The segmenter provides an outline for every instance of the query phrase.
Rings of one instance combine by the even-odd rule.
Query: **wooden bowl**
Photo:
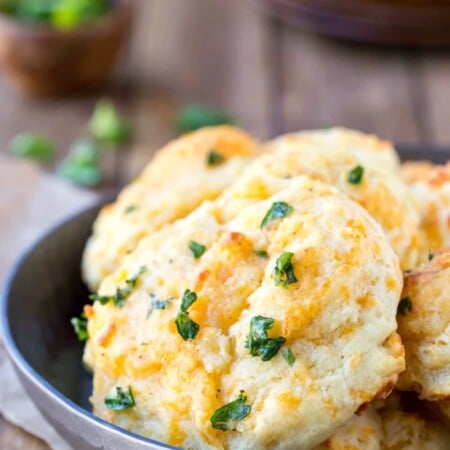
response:
[[[0,13],[0,66],[13,85],[28,94],[42,96],[55,96],[96,86],[104,82],[114,65],[131,28],[132,8],[130,0],[116,0],[114,7],[108,14],[91,23],[66,31],[56,29],[48,25],[23,23],[12,17]]]
[[[266,12],[292,24],[297,25],[308,30],[331,36],[363,42],[387,45],[423,47],[450,47],[450,0],[444,0],[271,0],[258,0],[263,6]]]

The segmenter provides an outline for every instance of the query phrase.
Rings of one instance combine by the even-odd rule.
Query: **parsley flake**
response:
[[[269,255],[268,254],[266,250],[262,250],[263,249],[259,250],[255,250],[254,253],[257,256],[263,258],[268,258]]]
[[[131,408],[135,406],[135,400],[132,391],[131,387],[125,388],[127,389],[123,389],[117,385],[116,390],[116,397],[110,396],[105,397],[104,402],[108,409],[115,411],[120,411],[125,410]]]
[[[124,211],[124,214],[128,214],[133,212],[137,210],[137,207],[134,205],[130,205],[126,207]]]
[[[293,207],[285,202],[281,201],[279,202],[274,202],[266,214],[261,223],[260,228],[264,228],[269,222],[288,216],[293,210]]]
[[[259,315],[252,318],[250,322],[250,329],[245,347],[249,349],[252,356],[261,356],[262,361],[268,361],[276,355],[282,345],[286,342],[286,338],[281,336],[276,338],[268,338],[268,332],[272,327],[275,319],[264,317]]]
[[[171,298],[164,300],[160,300],[155,294],[151,293],[150,295],[149,293],[151,300],[151,304],[147,314],[147,318],[149,318],[154,309],[155,310],[162,310],[166,309],[171,306],[171,302],[172,298]]]
[[[295,275],[293,267],[291,260],[294,255],[292,252],[284,252],[276,259],[276,264],[272,272],[272,276],[275,280],[275,286],[281,285],[285,287],[289,284],[297,282],[298,280]]]
[[[398,305],[397,314],[401,314],[402,316],[406,316],[407,314],[408,313],[412,311],[412,303],[409,297],[404,297],[406,298],[401,299]]]
[[[360,165],[357,165],[348,172],[347,181],[352,184],[359,184],[361,183],[364,172],[364,167]]]
[[[136,274],[129,279],[125,280],[126,286],[122,288],[117,288],[114,295],[104,296],[96,294],[89,295],[91,300],[100,302],[102,305],[106,304],[111,301],[118,307],[122,307],[129,296],[135,288],[140,277],[146,270],[146,266],[142,266]]]
[[[187,311],[192,304],[197,300],[197,294],[193,291],[186,289],[183,294],[181,301],[180,310],[176,317],[175,322],[177,330],[181,337],[185,340],[194,339],[198,333],[200,327],[196,322],[189,318],[189,314]]]
[[[250,404],[246,404],[247,397],[242,391],[237,398],[233,401],[217,409],[211,417],[210,419],[212,427],[222,431],[226,431],[233,428],[233,424],[246,418],[250,413],[252,408]]]
[[[195,259],[197,259],[199,258],[203,255],[206,250],[206,246],[203,245],[191,240],[188,246],[190,250],[191,250],[193,254]]]
[[[86,341],[89,337],[87,326],[88,321],[86,316],[84,312],[80,315],[79,319],[78,317],[74,317],[71,319],[71,323],[78,337],[79,342],[80,341]]]
[[[289,365],[290,366],[292,367],[295,362],[296,359],[291,348],[286,348],[288,349],[282,349],[281,352],[283,357]]]
[[[428,261],[431,261],[434,257],[434,253],[430,250],[428,252]]]
[[[226,159],[224,156],[213,149],[209,153],[207,157],[207,165],[210,166],[216,166],[222,164]]]

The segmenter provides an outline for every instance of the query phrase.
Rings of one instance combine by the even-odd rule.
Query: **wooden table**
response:
[[[104,92],[60,100],[29,100],[11,90],[4,79],[0,78],[0,150],[6,152],[11,138],[21,130],[38,130],[48,133],[57,143],[59,160],[67,153],[70,143],[86,134],[86,124],[96,101],[103,96],[113,97],[134,126],[135,144],[126,151],[107,154],[105,168],[108,173],[107,187],[121,185],[135,175],[158,147],[175,136],[173,124],[176,112],[181,105],[192,102],[200,102],[218,106],[237,118],[242,126],[260,138],[267,138],[286,131],[327,126],[337,124],[377,133],[382,137],[404,142],[428,142],[450,146],[450,59],[448,53],[416,50],[389,49],[335,41],[306,33],[280,23],[262,14],[257,1],[248,0],[143,0],[135,2],[138,10],[130,48],[111,85]],[[0,419],[0,448],[7,450],[20,449],[38,450],[48,447]]]

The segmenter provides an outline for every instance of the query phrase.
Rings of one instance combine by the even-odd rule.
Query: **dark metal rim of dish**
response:
[[[7,351],[17,370],[38,390],[45,396],[51,399],[77,417],[81,421],[88,422],[102,429],[127,439],[130,443],[157,445],[161,448],[176,449],[169,445],[145,438],[105,421],[75,403],[62,394],[33,369],[17,347],[12,336],[8,318],[9,293],[14,279],[27,258],[42,242],[58,229],[74,219],[79,215],[111,201],[116,195],[110,194],[97,203],[80,211],[74,213],[64,220],[52,227],[25,250],[9,272],[0,296],[0,336],[3,340]],[[402,156],[413,159],[421,159],[424,155],[423,151],[415,144],[399,144],[395,146]],[[442,148],[435,148],[431,146],[429,155],[433,154],[435,163],[443,163],[450,158],[450,150]]]
[[[98,417],[89,411],[79,406],[62,394],[33,369],[17,347],[14,341],[8,319],[8,309],[10,288],[16,275],[27,258],[40,244],[56,230],[63,226],[84,212],[97,208],[106,203],[105,199],[79,211],[52,227],[38,238],[34,243],[25,250],[9,272],[6,278],[4,286],[0,296],[0,337],[3,341],[7,352],[16,369],[38,390],[47,397],[50,398],[60,406],[69,411],[71,415],[75,416],[81,421],[88,422],[103,430],[120,436],[131,443],[143,445],[150,444],[152,449],[154,445],[164,449],[177,450],[176,448],[164,443],[143,437],[116,426]]]

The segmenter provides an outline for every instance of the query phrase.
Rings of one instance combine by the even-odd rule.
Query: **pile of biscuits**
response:
[[[262,144],[234,126],[207,127],[183,136],[162,148],[139,176],[123,190],[116,201],[102,209],[86,247],[82,266],[84,279],[93,292],[92,303],[84,307],[89,337],[83,360],[93,370],[94,387],[91,399],[95,415],[133,432],[183,449],[450,449],[450,261],[450,162],[441,167],[423,161],[401,164],[392,144],[375,136],[341,128],[293,133]]]

